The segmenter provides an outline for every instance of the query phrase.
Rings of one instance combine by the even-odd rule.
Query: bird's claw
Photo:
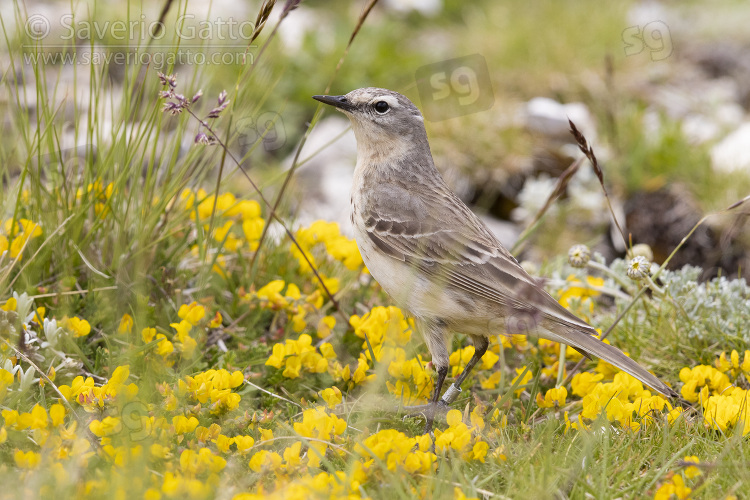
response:
[[[404,407],[402,408],[409,412],[403,417],[404,419],[408,418],[421,417],[425,419],[426,423],[424,434],[432,433],[433,422],[436,417],[444,417],[447,413],[449,409],[449,405],[441,399],[437,402],[433,402],[423,405]]]

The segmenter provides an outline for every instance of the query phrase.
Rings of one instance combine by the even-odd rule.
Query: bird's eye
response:
[[[379,102],[375,103],[374,108],[379,114],[383,114],[387,112],[389,109],[389,104],[384,101],[377,101]]]

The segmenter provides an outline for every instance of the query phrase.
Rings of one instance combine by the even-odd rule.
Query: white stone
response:
[[[714,170],[722,172],[731,172],[741,170],[750,171],[750,122],[746,122],[727,136],[712,148],[710,154]]]

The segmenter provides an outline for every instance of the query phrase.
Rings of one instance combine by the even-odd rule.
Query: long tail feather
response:
[[[605,343],[590,335],[573,328],[566,328],[563,335],[546,330],[540,335],[551,340],[569,345],[579,351],[591,354],[613,365],[631,375],[661,394],[668,397],[679,397],[676,392],[659,379],[615,347]]]

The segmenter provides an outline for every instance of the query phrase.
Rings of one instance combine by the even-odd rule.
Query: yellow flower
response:
[[[107,437],[119,433],[122,429],[122,425],[119,417],[106,416],[102,421],[94,420],[89,424],[89,428],[93,434],[99,437]]]
[[[471,460],[477,460],[483,463],[485,462],[485,458],[487,454],[489,448],[489,444],[483,441],[479,441],[474,444],[471,455]]]
[[[502,377],[502,371],[497,371],[492,373],[489,377],[480,380],[480,386],[484,389],[495,389],[498,385]]]
[[[266,362],[265,365],[274,367],[280,369],[284,361],[286,351],[283,344],[278,343],[273,346],[272,354]]]
[[[45,429],[48,425],[48,416],[46,410],[38,404],[35,404],[30,413],[22,413],[18,419],[18,427],[21,429]]]
[[[142,338],[145,343],[149,343],[149,342],[153,341],[156,335],[156,329],[147,327],[142,330],[141,335]]]
[[[524,366],[524,367],[515,369],[517,376],[511,381],[511,386],[515,386],[518,381],[518,387],[515,391],[516,396],[519,397],[524,390],[524,386],[532,379],[531,371],[526,369],[528,367]],[[524,369],[526,372],[521,380],[519,381],[522,373],[524,373]]]
[[[342,394],[338,387],[334,386],[333,387],[325,389],[320,393],[322,398],[327,404],[329,408],[333,408],[337,405],[341,403],[342,399]]]
[[[91,330],[91,326],[85,319],[81,319],[77,317],[73,317],[68,319],[67,324],[69,329],[71,330],[75,337],[81,337],[85,336],[89,334]]]
[[[400,467],[410,473],[426,473],[431,471],[435,458],[434,454],[423,451],[423,447],[428,450],[431,444],[424,442],[418,442],[419,438],[410,438],[395,429],[385,429],[367,437],[363,442],[354,444],[354,452],[367,459],[372,457],[376,457],[387,465],[388,470],[393,471]],[[413,450],[418,443],[420,449]]]
[[[274,438],[272,429],[266,429],[259,427],[258,429],[261,436],[261,441],[266,441],[273,440]]]
[[[699,365],[690,369],[686,367],[681,370],[679,375],[680,379],[684,384],[680,391],[682,396],[689,402],[698,402],[701,388],[707,387],[715,394],[722,394],[731,384],[727,375],[713,367],[708,365]]]
[[[323,283],[330,294],[335,294],[339,291],[340,287],[340,279],[335,277],[331,278],[327,278],[322,275]]]
[[[176,434],[184,434],[192,432],[195,430],[199,423],[198,419],[192,416],[188,418],[182,415],[177,416],[173,417],[172,422]]]
[[[221,326],[223,322],[223,319],[221,313],[217,311],[214,317],[210,320],[209,325],[210,328],[217,328]]]
[[[326,343],[321,344],[320,349],[321,355],[327,359],[335,359],[337,356],[331,343],[326,342]]]
[[[239,452],[244,455],[246,453],[252,448],[255,442],[254,438],[250,436],[244,435],[236,436],[233,438]]]
[[[328,337],[331,333],[336,324],[336,319],[332,316],[329,315],[322,318],[319,322],[317,328],[317,334],[319,338],[324,338]]]
[[[14,459],[16,464],[19,468],[26,469],[32,469],[36,468],[39,464],[41,460],[41,455],[32,451],[24,452],[17,449],[14,453]]]
[[[580,397],[583,397],[590,393],[596,385],[598,383],[605,377],[600,373],[595,374],[590,372],[583,372],[575,375],[571,382],[572,393]]]
[[[160,459],[165,459],[171,457],[172,455],[168,446],[165,446],[158,443],[153,443],[149,449],[150,454],[153,458]]]
[[[264,470],[275,470],[279,469],[282,463],[282,458],[278,453],[265,450],[261,450],[252,456],[249,462],[249,468],[255,472],[260,472]]]
[[[161,334],[157,334],[156,338],[161,340],[157,345],[157,352],[161,357],[166,357],[174,351],[174,347],[172,343],[167,339],[165,335]]]
[[[228,217],[234,217],[239,215],[244,220],[250,220],[261,216],[261,208],[258,202],[253,200],[240,200],[233,206],[226,210],[224,215]]]
[[[537,393],[536,401],[538,406],[541,408],[551,408],[553,407],[558,408],[565,405],[567,394],[567,389],[563,386],[562,386],[548,390],[542,399],[541,393]]]
[[[14,378],[11,373],[4,369],[0,368],[0,401],[1,401],[8,387],[14,382]]]
[[[292,283],[288,284],[287,289],[284,295],[285,297],[290,298],[293,300],[299,300],[301,297],[301,293],[299,288],[296,284]]]
[[[2,410],[0,413],[2,415],[4,422],[6,426],[11,426],[11,427],[16,425],[20,416],[17,410]]]
[[[257,297],[268,301],[269,305],[274,309],[281,309],[287,306],[288,303],[284,297],[280,293],[286,283],[282,280],[274,280],[259,289],[256,293]]]
[[[129,334],[132,330],[134,322],[132,317],[128,314],[124,314],[121,319],[120,323],[118,327],[118,333],[123,334]]]
[[[53,404],[50,408],[49,412],[53,427],[56,427],[64,423],[64,418],[66,414],[66,408],[61,404]]]
[[[300,308],[298,312],[292,316],[292,327],[295,332],[298,333],[302,331],[306,328],[307,324],[305,320],[306,313],[308,312],[304,309]]]
[[[192,357],[197,347],[197,341],[189,336],[185,336],[181,341],[181,350],[183,357],[188,358]]]
[[[298,441],[289,447],[286,448],[283,453],[284,460],[288,469],[296,467],[301,464],[301,460],[300,455],[302,443]]]
[[[182,452],[179,460],[181,469],[184,473],[195,474],[199,474],[206,471],[215,472],[221,471],[226,465],[226,460],[219,456],[215,455],[207,448],[200,448],[197,452],[191,449],[187,449]]]
[[[499,356],[493,352],[488,350],[481,359],[481,366],[480,364],[481,369],[489,369],[493,368],[499,359]]]
[[[188,320],[183,320],[179,323],[171,323],[170,326],[177,331],[176,332],[175,336],[178,342],[183,342],[184,338],[188,336],[193,326]]]
[[[450,427],[446,431],[442,432],[438,429],[435,430],[435,445],[436,449],[444,450],[451,448],[459,452],[463,452],[469,444],[471,439],[471,430],[462,420],[461,412],[457,410],[450,410],[446,416],[446,420]]]
[[[186,305],[184,304],[179,308],[178,315],[181,319],[187,321],[190,325],[195,326],[204,318],[205,314],[205,308],[199,305],[195,302],[190,303],[192,304]]]
[[[235,442],[235,438],[231,438],[221,434],[216,437],[215,442],[218,450],[224,453],[229,453],[231,444]]]
[[[250,247],[250,251],[256,251],[258,247],[260,238],[262,234],[265,225],[265,221],[259,217],[243,221],[242,226],[243,233]]]
[[[589,299],[599,295],[601,293],[588,287],[602,287],[604,284],[604,279],[590,276],[587,276],[586,281],[587,287],[571,273],[566,280],[571,283],[568,288],[563,292],[558,300],[563,307],[570,308],[570,299],[576,298],[580,300],[582,305],[585,301],[589,306],[589,312],[593,312],[593,302]]]
[[[282,374],[285,378],[298,378],[300,375],[301,364],[301,360],[299,356],[291,356],[286,359],[286,366]]]

